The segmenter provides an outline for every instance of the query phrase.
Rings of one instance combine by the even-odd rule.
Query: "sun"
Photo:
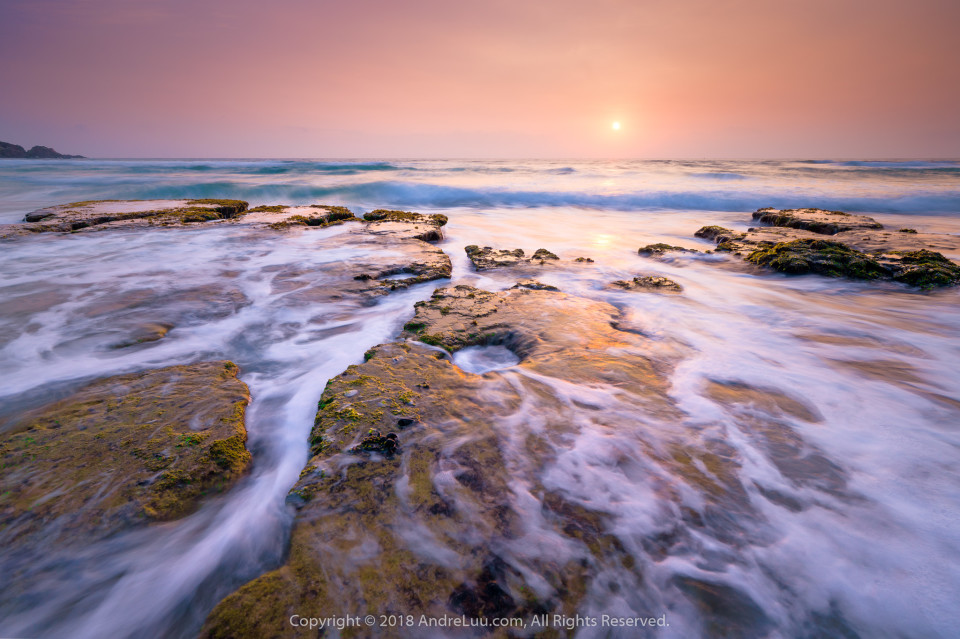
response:
[[[612,124],[612,129],[615,130],[620,130],[621,126],[620,122],[618,121],[614,121]]]

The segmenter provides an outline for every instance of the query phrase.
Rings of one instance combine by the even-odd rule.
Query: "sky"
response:
[[[0,0],[0,139],[27,147],[40,144],[93,157],[541,158],[960,158],[960,0],[271,0]]]

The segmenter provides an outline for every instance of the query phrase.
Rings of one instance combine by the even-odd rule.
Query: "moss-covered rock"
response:
[[[768,266],[784,273],[795,274],[815,273],[835,277],[847,277],[857,279],[875,279],[888,276],[890,272],[876,260],[839,242],[815,239],[801,239],[780,243],[768,248],[757,249],[747,256],[747,261],[764,266]]]
[[[178,518],[190,513],[202,499],[229,489],[244,472],[252,458],[245,447],[244,413],[249,399],[246,386],[237,379],[237,366],[221,361],[178,366],[107,378],[87,385],[66,398],[17,418],[16,425],[0,437],[0,526],[7,544],[74,543],[91,540],[139,524]]]
[[[952,252],[960,252],[960,237],[943,234],[919,233],[912,229],[888,231],[871,218],[817,209],[761,209],[754,214],[754,218],[776,226],[752,227],[745,233],[729,235],[722,227],[705,227],[696,232],[698,236],[717,241],[717,251],[743,256],[747,261],[792,274],[815,273],[830,276],[869,280],[894,280],[925,289],[958,284],[956,273],[960,267],[934,248]],[[831,234],[830,239],[823,239],[823,234]]]
[[[281,213],[285,211],[288,207],[285,205],[259,205],[261,206],[253,207],[248,209],[248,213]]]
[[[365,214],[363,218],[368,221],[384,221],[382,220],[424,223],[442,227],[448,223],[448,216],[441,214],[424,214],[413,212],[398,210],[376,209]]]
[[[536,250],[531,258],[533,260],[559,260],[558,256],[552,252],[544,248],[540,248]]]
[[[360,221],[347,207],[327,205],[311,205],[307,207],[296,207],[304,213],[295,213],[268,225],[275,230],[280,230],[294,226],[301,226],[324,227],[349,221]],[[280,212],[288,211],[289,207],[278,207],[284,210]],[[262,207],[266,209],[272,209],[277,207]],[[279,212],[270,210],[265,212]]]
[[[469,245],[464,248],[466,253],[476,269],[480,271],[497,268],[515,266],[521,263],[525,255],[523,249],[494,249],[491,247],[481,247],[477,245]]]
[[[926,289],[960,284],[960,266],[952,262],[939,253],[922,249],[917,251],[896,253],[899,257],[893,280]]]
[[[511,380],[497,374],[475,375],[457,368],[443,352],[417,341],[379,345],[366,360],[330,380],[321,397],[311,437],[312,457],[288,499],[298,509],[288,557],[281,567],[254,580],[226,598],[210,614],[201,637],[252,637],[276,635],[313,636],[308,629],[289,627],[289,615],[322,609],[324,616],[382,614],[501,616],[529,616],[535,612],[571,614],[580,609],[588,591],[612,568],[633,572],[636,564],[606,514],[561,493],[543,489],[544,473],[573,427],[571,408],[537,380],[546,377],[608,386],[646,410],[671,411],[666,378],[639,352],[644,338],[615,328],[620,313],[611,305],[551,291],[521,288],[495,293],[463,285],[437,290],[405,327],[405,336],[455,350],[471,344],[502,343],[522,357],[519,366],[532,374]],[[515,542],[529,531],[531,513],[561,553],[546,556],[534,546]],[[527,433],[524,420],[506,425],[530,401],[551,426]]]
[[[715,225],[711,225],[702,227],[695,232],[695,236],[701,238],[721,243],[732,238],[742,237],[743,235],[727,228]]]
[[[638,276],[629,281],[621,280],[612,282],[612,286],[628,290],[639,290],[677,293],[683,291],[682,286],[667,277],[661,276]]]
[[[491,270],[499,268],[541,266],[551,263],[559,263],[560,259],[556,254],[544,248],[538,248],[532,256],[527,256],[523,249],[495,249],[489,246],[483,247],[476,245],[468,245],[464,249],[477,271]]]
[[[699,251],[679,246],[675,246],[664,243],[655,243],[638,248],[638,254],[647,257],[659,257],[669,252],[694,253],[698,253]]]
[[[374,227],[390,229],[393,223],[403,223],[408,227],[416,230],[413,236],[417,239],[428,242],[436,242],[443,239],[442,227],[448,222],[447,216],[442,214],[424,214],[406,211],[382,209],[377,209],[364,214],[364,220],[371,223]]]
[[[78,202],[46,208],[27,214],[24,219],[31,232],[70,232],[85,229],[133,228],[147,226],[163,226],[180,225],[238,218],[247,211],[248,203],[242,200],[222,199],[183,199],[179,200],[103,200]]]

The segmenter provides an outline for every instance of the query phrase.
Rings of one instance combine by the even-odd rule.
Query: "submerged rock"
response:
[[[666,277],[660,276],[638,276],[629,281],[620,280],[612,282],[612,285],[621,288],[628,290],[645,290],[667,292],[680,292],[683,290],[681,285]]]
[[[717,251],[726,251],[743,257],[749,262],[791,274],[815,273],[828,276],[870,280],[894,280],[925,289],[960,284],[960,266],[930,248],[939,248],[954,253],[960,252],[960,237],[950,235],[887,231],[872,218],[816,209],[798,209],[782,211],[777,209],[761,209],[752,215],[760,221],[778,226],[753,228],[744,233],[736,233],[720,227],[704,227],[696,232],[696,236],[717,241]]]
[[[461,370],[430,345],[415,341],[378,345],[367,359],[329,381],[320,400],[311,438],[313,456],[291,493],[298,507],[288,558],[283,566],[254,580],[220,602],[208,618],[201,637],[267,636],[297,610],[322,609],[325,615],[406,614],[416,615],[528,616],[536,612],[575,613],[591,587],[604,587],[599,578],[615,566],[632,570],[634,561],[603,513],[543,487],[552,460],[574,426],[570,405],[558,399],[541,380],[605,385],[631,401],[631,414],[637,410],[671,410],[666,379],[641,352],[644,338],[615,328],[620,313],[611,305],[556,292],[521,288],[495,293],[467,286],[438,289],[430,301],[420,304],[404,334],[454,351],[470,344],[500,343],[522,359],[507,379],[501,374],[476,375]],[[520,407],[532,404],[553,426],[543,432],[526,427]],[[382,434],[404,422],[403,445],[391,454]],[[536,541],[542,533],[554,550],[545,555]],[[307,629],[289,628],[294,636],[308,636]],[[528,534],[532,543],[515,543]],[[373,454],[357,455],[366,446]]]
[[[201,500],[230,488],[244,472],[252,458],[245,447],[244,413],[249,399],[246,385],[237,379],[238,368],[233,363],[221,361],[170,367],[103,379],[87,385],[66,398],[22,416],[0,438],[0,457],[4,469],[0,482],[0,538],[7,549],[28,545],[88,542],[135,525],[183,517],[195,509]]]

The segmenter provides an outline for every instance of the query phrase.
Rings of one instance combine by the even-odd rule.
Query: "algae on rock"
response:
[[[614,327],[621,313],[611,305],[553,291],[516,288],[496,293],[462,285],[437,290],[429,301],[418,304],[415,317],[405,326],[405,336],[418,340],[379,345],[363,361],[330,380],[323,392],[311,436],[313,455],[288,499],[298,509],[287,563],[247,584],[221,601],[207,620],[201,637],[269,637],[283,627],[293,636],[308,636],[309,630],[282,625],[289,616],[318,608],[336,615],[424,614],[433,617],[462,614],[484,618],[551,612],[573,615],[607,569],[635,570],[634,560],[619,535],[607,527],[607,515],[543,487],[544,475],[571,431],[570,406],[545,389],[542,379],[610,386],[634,410],[674,410],[667,394],[669,383],[642,353],[644,338]],[[504,343],[522,359],[513,382],[501,374],[477,375],[460,370],[435,344],[453,352],[471,344]],[[543,499],[535,512],[563,552],[544,555],[536,546],[513,543],[529,525],[524,514],[537,499]],[[550,418],[552,428],[526,432],[517,418],[531,401]]]
[[[747,261],[764,266],[769,266],[779,271],[792,274],[816,273],[833,277],[848,277],[856,279],[875,279],[888,275],[889,271],[874,259],[839,242],[816,239],[799,239],[793,241],[780,243],[768,248],[758,248],[746,257]]]
[[[0,528],[6,547],[52,541],[64,535],[89,540],[144,523],[180,518],[194,510],[202,499],[230,488],[247,468],[251,457],[246,448],[245,409],[250,398],[245,384],[237,379],[238,368],[231,362],[220,361],[168,367],[94,381],[64,399],[19,417],[14,427],[1,436],[0,453],[4,471],[0,477]]]
[[[527,257],[523,249],[495,249],[489,246],[483,247],[476,245],[468,245],[464,249],[476,270],[481,271],[499,268],[523,266],[543,266],[548,263],[559,263],[560,259],[557,255],[545,248],[538,248],[532,256]]]
[[[696,231],[696,236],[717,242],[716,250],[743,256],[749,262],[791,274],[813,273],[830,276],[866,280],[894,280],[924,289],[960,284],[960,266],[930,248],[940,248],[954,253],[960,250],[960,237],[943,234],[918,233],[914,230],[886,231],[874,218],[818,209],[799,209],[783,210],[767,208],[756,211],[752,217],[770,226],[751,228],[745,233],[736,234],[722,227],[708,226]]]

